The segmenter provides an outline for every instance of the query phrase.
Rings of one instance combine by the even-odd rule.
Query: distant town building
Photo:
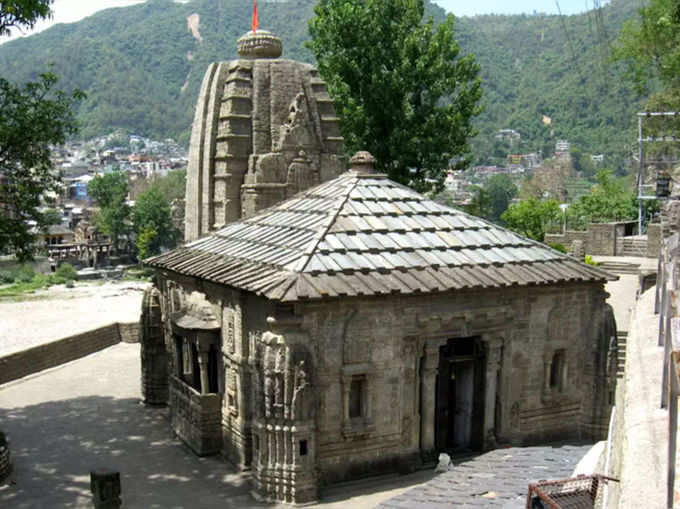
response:
[[[495,134],[495,139],[501,140],[508,141],[512,144],[521,140],[521,136],[519,132],[513,129],[501,129]]]
[[[555,147],[555,151],[558,152],[568,152],[570,149],[570,144],[568,141],[564,140],[558,140],[556,143]]]
[[[571,160],[570,149],[570,143],[565,140],[557,140],[555,147],[555,158],[559,160]]]

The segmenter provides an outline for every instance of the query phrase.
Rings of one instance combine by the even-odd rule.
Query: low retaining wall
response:
[[[14,353],[0,358],[0,385],[52,367],[60,365],[85,356],[121,342],[132,343],[139,341],[139,323],[115,323],[96,329]]]

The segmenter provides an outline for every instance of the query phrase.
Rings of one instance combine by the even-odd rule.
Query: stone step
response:
[[[608,272],[615,274],[639,274],[639,265],[635,264],[616,262],[601,262],[598,267]]]

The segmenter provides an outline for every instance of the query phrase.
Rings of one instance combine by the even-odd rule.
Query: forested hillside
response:
[[[236,39],[250,28],[251,3],[240,0],[193,0],[183,5],[170,0],[149,0],[144,4],[102,11],[78,23],[56,26],[40,34],[0,45],[0,75],[16,82],[34,78],[52,63],[54,72],[62,77],[61,86],[66,89],[78,87],[87,92],[89,98],[80,106],[79,117],[83,124],[82,136],[86,137],[119,128],[156,138],[175,137],[186,145],[198,89],[208,63],[236,57]],[[484,163],[499,147],[494,144],[493,135],[498,129],[509,128],[520,131],[523,143],[513,149],[531,152],[552,145],[556,139],[566,138],[585,152],[623,153],[632,139],[631,122],[640,102],[622,78],[621,70],[607,61],[607,44],[616,37],[623,21],[635,14],[635,0],[614,0],[601,11],[566,17],[537,15],[464,17],[456,21],[456,34],[465,52],[473,52],[481,66],[484,83],[484,112],[477,121],[480,134],[475,142],[477,160]],[[312,61],[311,53],[303,47],[307,34],[307,20],[312,16],[314,0],[259,1],[260,27],[273,31],[284,40],[284,57]],[[430,4],[427,10],[440,20],[446,12]],[[543,123],[543,116],[551,118],[551,125]]]

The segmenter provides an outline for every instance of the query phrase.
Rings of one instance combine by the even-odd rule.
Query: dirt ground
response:
[[[61,284],[28,296],[23,300],[0,300],[0,356],[4,355],[107,325],[116,322],[133,322],[139,320],[143,291],[150,283],[133,281],[78,282],[75,287],[70,289]]]

